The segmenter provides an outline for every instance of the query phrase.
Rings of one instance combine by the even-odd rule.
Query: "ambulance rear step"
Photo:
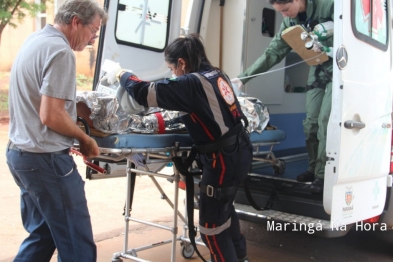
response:
[[[240,220],[261,224],[261,220],[265,222],[267,231],[275,231],[280,232],[280,231],[303,232],[307,234],[313,234],[322,237],[330,238],[343,236],[347,234],[353,225],[339,226],[335,226],[331,227],[329,220],[325,220],[309,217],[272,210],[255,210],[252,206],[235,203],[235,209]]]

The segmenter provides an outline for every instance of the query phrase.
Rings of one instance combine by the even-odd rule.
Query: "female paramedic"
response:
[[[233,206],[233,202],[239,184],[248,173],[252,159],[252,147],[241,120],[244,116],[233,90],[229,78],[220,70],[212,66],[206,56],[204,47],[198,35],[192,34],[185,37],[176,38],[165,50],[165,61],[176,77],[156,82],[148,82],[140,80],[137,76],[122,69],[118,64],[108,72],[108,82],[113,83],[119,80],[121,88],[125,88],[129,95],[141,105],[148,107],[156,107],[184,112],[182,119],[197,148],[203,168],[202,179],[200,184],[199,215],[199,229],[203,240],[210,251],[212,261],[223,261],[230,262],[247,261],[246,242],[240,231],[239,220]]]

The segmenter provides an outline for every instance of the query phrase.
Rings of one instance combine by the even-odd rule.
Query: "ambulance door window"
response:
[[[275,16],[276,12],[272,9],[267,8],[263,8],[262,13],[262,25],[261,29],[262,35],[266,36],[273,37],[275,32]]]
[[[388,20],[387,4],[387,0],[352,0],[352,28],[354,33],[357,38],[361,40],[371,44],[376,47],[385,51],[387,50],[388,46],[388,26],[387,18]]]
[[[116,21],[115,37],[118,44],[134,46],[141,48],[161,52],[165,49],[168,39],[171,4],[172,0],[119,0]]]

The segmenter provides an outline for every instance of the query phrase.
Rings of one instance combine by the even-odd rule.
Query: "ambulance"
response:
[[[249,96],[260,99],[269,111],[270,125],[286,133],[285,138],[274,146],[272,153],[282,164],[279,169],[266,163],[256,162],[247,178],[250,195],[254,203],[253,207],[245,189],[240,188],[235,201],[236,209],[241,220],[267,224],[269,230],[283,230],[285,226],[306,230],[312,229],[327,237],[344,236],[351,228],[360,226],[377,230],[385,230],[393,228],[392,159],[392,74],[392,2],[385,0],[346,0],[334,2],[334,29],[332,109],[328,125],[326,154],[328,158],[325,169],[324,193],[316,194],[309,192],[310,183],[296,182],[296,176],[306,170],[308,166],[302,122],[305,118],[306,86],[309,67],[295,51],[290,52],[285,59],[266,73],[254,78],[245,85],[242,91]],[[280,27],[282,16],[265,0],[220,1],[216,0],[107,0],[105,4],[109,14],[109,22],[101,28],[94,82],[95,87],[104,73],[101,67],[106,59],[119,63],[123,68],[130,69],[144,80],[153,81],[172,76],[164,60],[164,49],[175,38],[191,33],[199,33],[203,40],[209,60],[224,71],[230,78],[234,78],[255,62],[263,53]]]

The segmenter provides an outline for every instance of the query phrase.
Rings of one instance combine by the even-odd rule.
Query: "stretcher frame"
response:
[[[93,159],[101,161],[109,161],[114,162],[121,161],[127,158],[126,171],[127,183],[125,211],[124,215],[125,222],[123,250],[119,252],[115,252],[112,258],[112,262],[120,262],[123,258],[135,261],[149,261],[137,257],[137,252],[167,244],[172,243],[171,252],[171,262],[175,261],[176,243],[179,240],[183,248],[182,255],[192,257],[194,250],[187,235],[187,216],[179,212],[178,204],[179,188],[179,182],[184,180],[174,165],[173,166],[174,175],[170,175],[159,173],[167,164],[172,162],[172,157],[177,156],[182,153],[191,151],[191,147],[179,147],[176,142],[174,146],[159,148],[100,148],[100,155]],[[157,189],[173,210],[173,226],[166,226],[132,217],[131,216],[131,206],[130,199],[132,183],[132,173],[143,175],[150,177]],[[130,221],[139,223],[169,231],[172,233],[172,238],[147,245],[134,248],[128,248],[128,242],[129,238],[128,234]],[[174,193],[173,202],[169,199],[155,177],[165,178],[169,181],[174,183]],[[145,158],[146,168],[147,170],[143,170],[133,167],[133,162],[127,157],[133,154],[143,154]],[[178,216],[184,222],[182,235],[178,237]],[[199,245],[205,246],[198,237],[195,242]],[[159,165],[154,170],[150,169],[149,164]],[[102,172],[102,167],[97,170],[101,173],[106,174],[106,172]],[[94,170],[94,165],[87,165]]]
[[[180,147],[177,141],[172,146],[168,146],[156,148],[110,148],[100,147],[100,155],[92,160],[102,161],[103,162],[108,161],[115,163],[127,159],[126,170],[127,183],[126,198],[124,217],[125,221],[123,250],[113,254],[112,258],[112,262],[122,262],[122,258],[137,261],[148,261],[138,257],[137,252],[167,244],[172,243],[171,250],[171,262],[175,262],[176,242],[179,241],[182,247],[182,255],[186,258],[191,258],[195,251],[187,234],[188,230],[187,223],[187,207],[185,207],[183,216],[179,211],[178,203],[179,191],[179,182],[184,181],[184,177],[179,172],[173,164],[173,175],[158,173],[167,165],[172,162],[172,157],[179,156],[184,153],[190,152],[191,146]],[[131,217],[131,209],[130,196],[132,193],[132,173],[149,176],[158,190],[173,210],[173,222],[172,226],[166,226],[151,222]],[[128,248],[129,235],[128,234],[130,221],[132,221],[154,227],[169,231],[173,234],[171,238],[166,240],[134,248]],[[285,168],[285,162],[275,157],[273,150],[274,146],[281,143],[278,141],[251,141],[254,149],[253,156],[254,164],[263,163],[271,164],[276,173],[283,173]],[[155,177],[165,178],[169,181],[174,183],[174,193],[173,202],[169,199]],[[129,157],[133,154],[144,154],[145,170],[137,169]],[[84,159],[85,164],[90,168],[109,178],[106,170],[93,164]],[[178,237],[178,216],[184,222],[183,227],[183,233]],[[197,245],[205,246],[199,236],[196,240]],[[198,198],[196,193],[195,195],[194,208],[198,208]],[[268,150],[261,151],[260,147],[269,147]],[[152,164],[157,166],[152,170]]]

